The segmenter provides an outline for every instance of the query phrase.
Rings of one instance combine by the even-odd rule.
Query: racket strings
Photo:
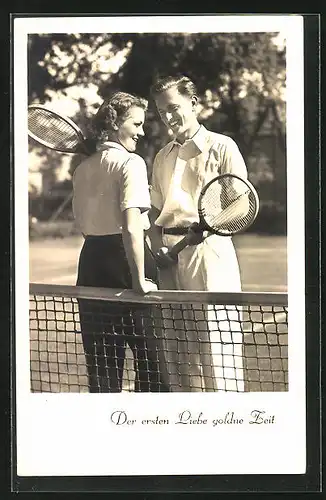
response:
[[[248,188],[244,182],[233,179],[225,178],[221,181],[213,182],[205,192],[201,202],[200,214],[208,225],[214,230],[226,235],[238,232],[247,227],[256,216],[256,210],[257,206],[256,199],[252,192]]]
[[[79,143],[79,139],[77,133],[69,124],[53,115],[48,114],[45,110],[35,109],[37,110],[29,110],[28,119],[28,129],[36,138],[40,138],[44,142],[48,143],[52,147],[74,149]]]

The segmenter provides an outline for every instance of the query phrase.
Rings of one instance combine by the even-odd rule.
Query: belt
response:
[[[178,227],[164,228],[163,226],[162,230],[163,234],[172,235],[184,235],[188,234],[189,227]]]

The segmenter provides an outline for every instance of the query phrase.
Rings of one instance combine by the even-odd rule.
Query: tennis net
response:
[[[56,285],[30,284],[30,371],[32,392],[105,392],[138,391],[147,392],[206,391],[288,391],[288,318],[287,293],[222,293],[175,291],[163,291],[151,292],[145,296],[139,296],[131,291]]]

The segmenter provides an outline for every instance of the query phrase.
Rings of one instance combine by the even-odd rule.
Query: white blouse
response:
[[[146,165],[144,160],[137,154],[128,152],[122,145],[114,142],[104,142],[96,153],[82,162],[75,171],[73,177],[73,212],[77,224],[84,235],[100,235],[119,234],[122,230],[122,212],[128,208],[137,208],[141,209],[145,231],[150,226],[147,213],[150,207],[150,199]]]

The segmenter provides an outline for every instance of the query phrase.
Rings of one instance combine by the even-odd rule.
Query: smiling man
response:
[[[247,179],[247,169],[242,156],[234,140],[227,136],[209,131],[197,121],[198,94],[194,83],[186,76],[169,76],[156,82],[150,90],[163,123],[172,130],[175,138],[158,152],[153,164],[151,197],[152,207],[151,216],[156,228],[152,232],[152,245],[155,252],[162,244],[169,249],[183,238],[191,224],[198,222],[198,198],[203,187],[213,178],[224,173],[232,173]],[[242,349],[241,316],[235,309],[226,311],[221,307],[208,306],[204,308],[199,305],[198,310],[191,310],[187,307],[164,308],[165,356],[171,391],[244,391]],[[171,267],[160,271],[160,288],[195,291],[234,292],[241,291],[240,273],[236,254],[231,238],[212,235],[205,239],[201,238],[180,252],[177,264],[170,261]]]

